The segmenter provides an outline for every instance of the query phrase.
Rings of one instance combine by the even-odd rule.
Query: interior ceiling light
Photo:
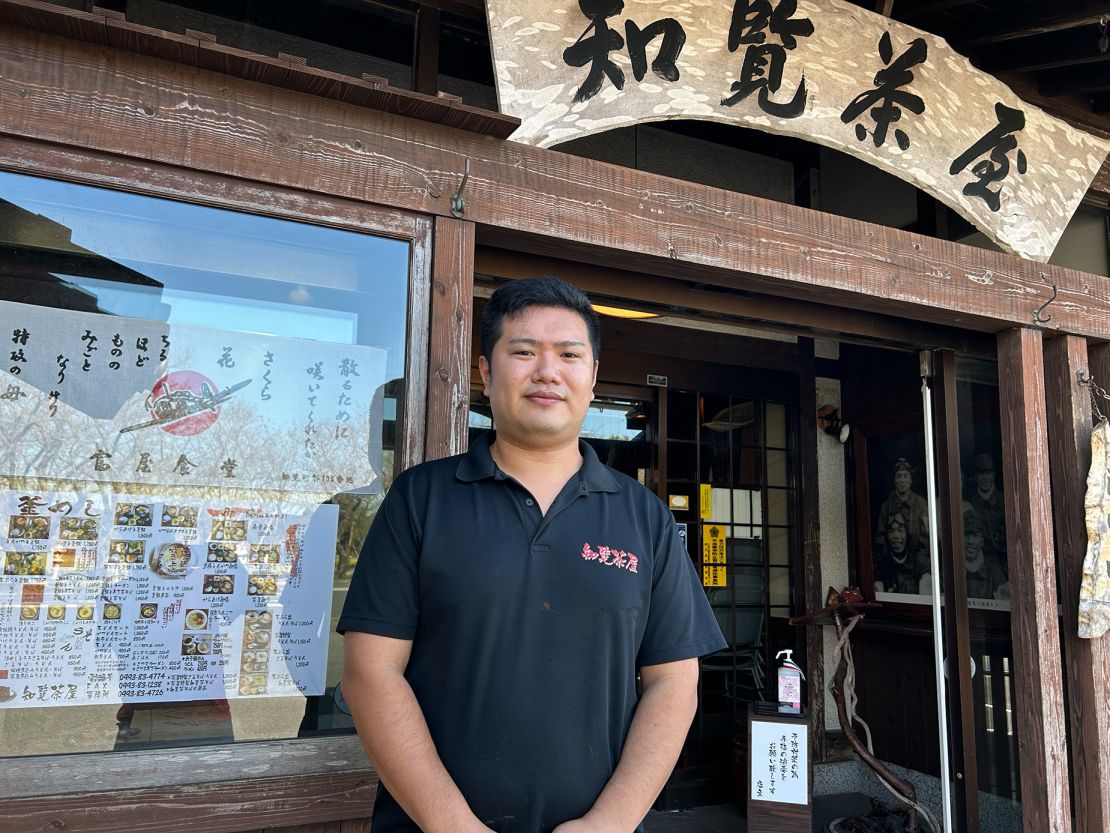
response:
[[[595,304],[591,304],[592,307],[598,314],[617,318],[628,319],[650,319],[660,317],[659,314],[624,308]]]

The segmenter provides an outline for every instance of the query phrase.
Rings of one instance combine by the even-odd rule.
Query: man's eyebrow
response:
[[[518,337],[509,340],[508,344],[517,344],[538,345],[542,343],[540,340],[526,337]],[[566,340],[555,342],[555,346],[565,347],[572,346],[577,346],[581,347],[585,346],[585,342],[574,340]]]

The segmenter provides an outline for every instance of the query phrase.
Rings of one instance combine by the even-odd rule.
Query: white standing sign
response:
[[[751,722],[750,754],[750,799],[756,801],[809,805],[808,793],[807,728],[804,723],[781,723],[757,720]]]

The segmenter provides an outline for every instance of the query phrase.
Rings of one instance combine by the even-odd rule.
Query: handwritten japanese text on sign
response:
[[[808,753],[807,726],[803,723],[780,723],[764,721],[752,721],[750,744],[750,796],[751,800],[805,805],[809,803]]]
[[[9,429],[0,436],[1,475],[73,480],[335,492],[380,484],[384,351],[375,348],[233,332],[0,301],[0,340],[10,360],[0,367],[0,419]]]
[[[715,0],[660,5],[656,0],[603,0],[589,4],[566,0],[487,0],[500,110],[523,120],[513,139],[542,147],[617,127],[658,120],[694,118],[734,123],[773,133],[796,136],[854,155],[920,187],[967,218],[1003,248],[1033,259],[1046,261],[1110,149],[1109,142],[1078,130],[1022,101],[1005,85],[975,68],[939,38],[842,0]]]

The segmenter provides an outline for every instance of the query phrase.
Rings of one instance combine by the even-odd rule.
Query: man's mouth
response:
[[[562,401],[563,397],[556,393],[544,391],[532,392],[526,396],[529,400],[544,404]]]

